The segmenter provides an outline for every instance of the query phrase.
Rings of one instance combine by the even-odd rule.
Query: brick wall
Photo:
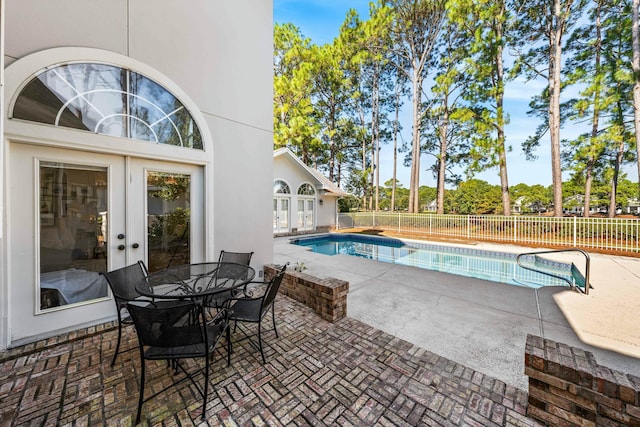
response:
[[[640,378],[607,368],[598,364],[591,352],[528,334],[525,353],[525,373],[529,378],[529,401],[527,415],[552,426],[640,426]]]
[[[280,292],[310,307],[323,319],[332,322],[339,320],[345,317],[347,313],[347,296],[349,288],[348,282],[341,280],[332,278],[320,279],[310,275],[292,270],[287,269],[281,285]],[[268,280],[276,274],[278,268],[274,265],[265,265],[264,269],[265,279]]]
[[[295,236],[311,234],[320,233],[326,233],[335,230],[335,226],[318,226],[313,230],[300,230],[299,232],[297,228],[291,228],[290,232],[276,233],[273,234],[274,237],[278,237]]]

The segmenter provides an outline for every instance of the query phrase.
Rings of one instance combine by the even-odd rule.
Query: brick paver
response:
[[[266,365],[261,364],[259,352],[246,340],[240,341],[241,334],[235,334],[231,366],[227,367],[223,344],[216,359],[210,380],[212,388],[207,405],[207,421],[202,425],[247,426],[441,426],[537,426],[537,422],[526,417],[527,393],[352,319],[346,318],[334,324],[322,320],[308,308],[284,296],[279,296],[276,304],[279,338],[270,329],[264,334]],[[112,324],[105,324],[0,353],[0,426],[37,425],[131,425],[135,420],[140,369],[138,350],[121,353],[113,369],[110,364],[117,334]],[[189,382],[184,382],[144,404],[142,424],[172,426],[201,425],[202,400]],[[162,361],[147,371],[148,394],[172,382],[172,373]],[[126,328],[123,348],[137,345],[134,328]],[[197,368],[195,361],[185,361],[190,368]]]

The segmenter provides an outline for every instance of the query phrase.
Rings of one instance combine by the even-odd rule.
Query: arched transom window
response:
[[[47,67],[26,84],[16,99],[12,114],[12,118],[89,131],[100,134],[203,150],[203,145],[200,131],[190,112],[171,92],[151,79],[134,71],[117,66],[92,62],[82,62]]]
[[[274,183],[274,194],[289,194],[291,193],[290,188],[288,184],[281,180],[276,180]]]
[[[314,188],[311,184],[305,183],[299,186],[297,193],[299,195],[306,195],[311,196],[315,195],[315,190]]]

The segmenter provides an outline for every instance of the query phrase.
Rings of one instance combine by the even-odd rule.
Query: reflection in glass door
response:
[[[186,174],[147,171],[147,236],[148,266],[150,273],[170,266],[190,263],[190,226],[191,176]]]
[[[70,304],[79,303],[107,296],[107,284],[98,273],[107,271],[107,254],[106,245],[108,226],[108,175],[107,168],[44,161],[39,163],[39,229],[40,243],[39,247],[40,267],[40,309],[44,310]]]

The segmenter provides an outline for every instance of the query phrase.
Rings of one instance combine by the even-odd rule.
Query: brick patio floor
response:
[[[253,426],[274,425],[405,426],[537,426],[537,422],[526,417],[527,393],[352,319],[346,318],[334,324],[323,321],[308,308],[284,296],[279,296],[276,304],[279,338],[270,330],[265,334],[267,365],[261,365],[259,352],[246,341],[234,342],[231,367],[226,367],[226,354],[217,354],[210,380],[212,388],[207,405],[206,422],[201,422],[202,400],[189,382],[184,382],[144,404],[141,424],[173,426],[198,425]],[[0,353],[0,426],[37,425],[131,425],[135,422],[140,368],[138,350],[122,353],[113,369],[110,365],[117,334],[113,324],[109,323]],[[171,372],[162,361],[147,372],[148,393],[172,381]],[[125,328],[124,347],[137,345],[134,328]],[[197,362],[187,361],[186,365],[194,369]]]

